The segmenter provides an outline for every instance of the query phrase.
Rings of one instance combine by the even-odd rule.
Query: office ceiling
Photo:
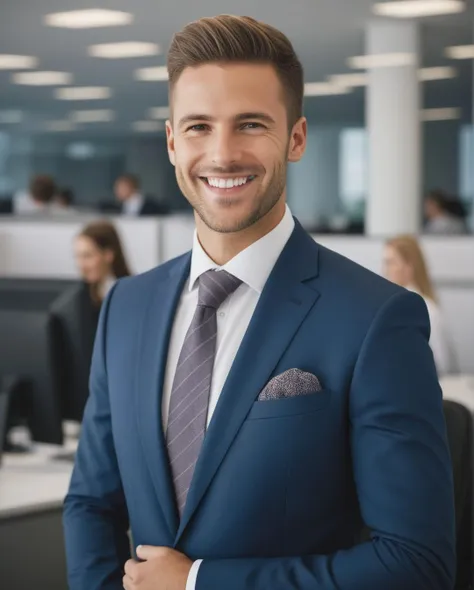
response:
[[[54,99],[52,87],[19,86],[11,83],[11,72],[0,71],[0,109],[19,109],[26,113],[26,120],[16,128],[25,130],[34,129],[43,121],[66,118],[71,110],[109,108],[116,112],[116,121],[87,125],[88,131],[102,134],[129,131],[133,121],[146,119],[149,107],[167,105],[166,82],[139,82],[134,79],[134,69],[165,64],[165,55],[132,59],[108,60],[89,57],[86,50],[90,44],[121,41],[147,41],[159,43],[165,53],[173,33],[186,23],[199,17],[225,13],[247,14],[268,22],[283,30],[292,41],[303,63],[307,81],[323,81],[328,75],[349,72],[346,62],[347,58],[364,52],[364,28],[371,15],[372,0],[234,0],[174,0],[167,2],[156,0],[105,0],[101,2],[60,0],[0,0],[0,53],[35,55],[40,59],[39,69],[72,72],[76,86],[110,86],[115,94],[111,99],[96,101],[62,101]],[[449,45],[472,43],[474,26],[472,7],[470,1],[468,11],[460,15],[422,20],[423,66],[455,65],[459,71],[457,79],[431,82],[424,85],[424,107],[462,107],[464,116],[469,119],[472,109],[472,61],[452,62],[443,56],[443,49]],[[41,23],[45,14],[61,11],[96,7],[130,11],[135,15],[135,21],[128,26],[83,30],[71,30],[46,27]],[[307,98],[305,108],[311,122],[344,122],[361,125],[364,115],[364,89],[358,89],[349,95],[330,97]]]

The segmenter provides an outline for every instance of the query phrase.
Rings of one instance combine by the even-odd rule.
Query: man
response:
[[[429,193],[426,198],[424,204],[425,216],[427,221],[425,227],[425,233],[441,235],[455,235],[464,234],[468,231],[464,220],[465,214],[462,203],[458,199],[451,198],[442,191],[434,190]]]
[[[306,141],[306,121],[302,116],[303,72],[289,40],[278,30],[245,17],[222,16],[195,21],[174,37],[168,57],[171,117],[167,125],[168,150],[181,190],[194,208],[197,231],[192,252],[138,277],[118,282],[103,307],[92,366],[91,389],[74,473],[64,509],[70,590],[230,590],[450,590],[454,576],[453,493],[440,390],[428,342],[429,324],[426,307],[420,298],[313,242],[286,208],[286,166],[302,158]],[[130,526],[135,558],[130,559],[127,531]],[[364,526],[370,531],[369,541],[360,542]]]
[[[50,175],[36,175],[31,179],[28,193],[19,194],[14,200],[14,209],[16,214],[47,214],[54,212],[55,206],[53,200],[57,190],[55,181]]]
[[[123,214],[130,216],[144,216],[157,215],[161,213],[160,205],[152,200],[144,197],[140,192],[140,182],[137,176],[130,174],[124,174],[117,179],[114,188],[116,197],[121,205],[121,210]]]

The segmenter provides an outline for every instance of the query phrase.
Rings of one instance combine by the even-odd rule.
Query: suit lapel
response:
[[[198,460],[175,542],[176,546],[243,423],[252,405],[268,380],[299,327],[319,297],[319,293],[305,281],[317,275],[318,247],[297,222],[295,229],[273,270],[268,280],[224,386],[206,435],[200,456]]]
[[[136,399],[138,418],[138,430],[142,441],[143,451],[163,514],[170,531],[170,539],[174,538],[178,525],[178,518],[165,439],[161,422],[162,418],[161,406],[162,400],[162,390],[167,360],[169,341],[176,309],[185,282],[189,274],[190,255],[186,255],[176,263],[172,270],[160,277],[151,293],[147,309],[143,315],[138,348],[140,355],[137,365]]]

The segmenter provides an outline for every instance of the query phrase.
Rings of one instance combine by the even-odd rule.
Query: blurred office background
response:
[[[117,232],[131,274],[143,272],[191,248],[194,225],[192,211],[179,191],[166,149],[165,123],[168,113],[166,54],[173,33],[199,17],[224,13],[247,14],[275,25],[289,36],[305,68],[305,115],[308,121],[308,149],[302,162],[288,166],[288,199],[290,207],[314,239],[378,273],[384,273],[385,241],[402,233],[417,236],[432,280],[453,360],[440,374],[444,395],[474,409],[474,8],[470,0],[293,0],[171,2],[110,0],[74,2],[70,0],[2,0],[0,8],[0,379],[0,449],[4,450],[0,473],[0,577],[14,590],[35,587],[66,590],[59,507],[69,478],[87,390],[87,380],[92,342],[101,298],[118,274],[106,256],[115,238],[97,222],[111,223]]]

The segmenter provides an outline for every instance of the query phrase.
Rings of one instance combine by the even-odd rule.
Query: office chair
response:
[[[473,453],[472,444],[472,416],[468,409],[453,401],[444,400],[443,404],[446,424],[448,441],[453,468],[456,526],[457,564],[457,569],[455,590],[470,590],[473,586],[472,534],[473,526],[472,501],[472,479],[473,475],[472,466]]]
[[[13,378],[0,377],[0,466],[2,461],[2,455],[7,435],[8,420],[12,387],[14,387],[15,381]]]

